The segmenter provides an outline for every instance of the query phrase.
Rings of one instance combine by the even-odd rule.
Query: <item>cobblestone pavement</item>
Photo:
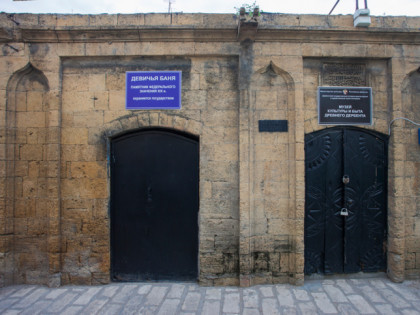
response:
[[[228,287],[201,287],[193,283],[116,283],[100,286],[66,286],[54,289],[41,286],[11,286],[0,289],[0,314],[60,314],[64,315],[77,314],[250,314],[393,314],[420,314],[420,280],[405,281],[401,284],[392,283],[385,277],[366,279],[350,279],[306,280],[304,286],[280,285],[261,285],[248,288]]]

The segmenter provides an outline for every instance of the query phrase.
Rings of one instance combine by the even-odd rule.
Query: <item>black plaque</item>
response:
[[[258,121],[259,125],[259,132],[287,132],[288,130],[288,121],[286,120],[260,120]]]
[[[318,120],[320,125],[372,125],[372,89],[369,87],[318,87]]]

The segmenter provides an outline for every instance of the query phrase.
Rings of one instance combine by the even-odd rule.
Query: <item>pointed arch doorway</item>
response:
[[[111,175],[111,276],[113,281],[170,280],[196,280],[198,275],[198,220],[199,194],[199,139],[188,134],[166,129],[154,128],[141,130],[116,137],[111,140],[110,157]]]
[[[352,127],[335,127],[314,132],[305,136],[305,259],[304,274],[322,273],[326,274],[385,271],[386,267],[387,198],[387,149],[388,137],[380,133],[364,129]]]

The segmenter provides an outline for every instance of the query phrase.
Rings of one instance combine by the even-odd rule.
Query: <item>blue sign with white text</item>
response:
[[[126,110],[147,109],[181,109],[181,91],[182,71],[133,71],[131,72],[126,72]]]

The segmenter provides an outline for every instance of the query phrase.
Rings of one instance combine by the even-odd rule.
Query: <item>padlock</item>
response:
[[[344,175],[342,179],[342,182],[346,185],[349,183],[350,179],[348,175]]]
[[[349,215],[348,210],[347,208],[342,208],[340,214],[342,216],[348,216]]]

